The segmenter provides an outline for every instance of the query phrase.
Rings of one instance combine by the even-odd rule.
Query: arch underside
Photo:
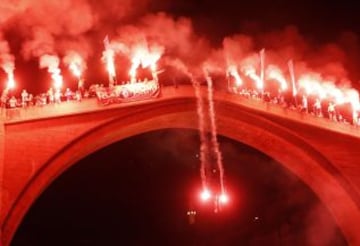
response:
[[[360,212],[355,200],[342,177],[325,157],[306,142],[292,132],[262,117],[231,104],[226,103],[217,108],[217,122],[218,134],[246,144],[264,153],[280,163],[306,183],[314,192],[330,211],[349,244],[354,245],[360,245],[360,235],[356,228],[360,228]],[[62,173],[87,155],[118,141],[146,132],[170,128],[198,129],[197,115],[187,101],[179,100],[171,106],[171,111],[166,103],[156,104],[152,110],[147,109],[140,113],[119,117],[98,126],[70,143],[48,161],[31,180],[20,195],[6,219],[3,228],[3,244],[8,245],[25,214],[33,203],[48,186]]]

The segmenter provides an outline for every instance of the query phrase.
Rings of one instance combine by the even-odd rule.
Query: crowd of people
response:
[[[15,108],[34,106],[44,106],[50,104],[58,104],[63,102],[76,101],[80,102],[84,98],[95,97],[97,89],[105,86],[102,84],[95,84],[86,89],[82,87],[73,92],[70,88],[66,88],[63,92],[61,89],[56,89],[50,88],[47,92],[34,95],[30,93],[25,89],[23,89],[19,97],[14,96],[8,91],[4,90],[2,94],[0,99],[2,108],[14,109]]]
[[[292,91],[285,91],[279,90],[275,92],[266,91],[260,91],[257,89],[251,89],[243,88],[235,85],[231,85],[227,87],[229,92],[247,98],[257,100],[262,100],[265,102],[278,105],[289,109],[312,115],[316,117],[327,118],[333,121],[347,124],[351,124],[356,126],[360,125],[359,112],[352,109],[351,103],[336,104],[334,100],[326,99],[321,99],[315,96],[310,96],[303,93],[298,93],[294,95]]]
[[[123,98],[129,97],[133,95],[138,96],[142,96],[158,90],[158,80],[149,80],[145,79],[144,81],[139,81],[136,83],[123,82],[119,85],[115,84],[112,86],[107,87],[102,84],[92,84],[88,89],[82,86],[73,92],[70,88],[66,88],[63,92],[61,89],[56,89],[50,88],[47,92],[38,94],[34,96],[25,89],[20,93],[20,97],[17,97],[11,93],[11,91],[4,89],[0,98],[0,104],[1,108],[9,108],[7,109],[22,108],[32,106],[44,106],[50,104],[58,104],[62,102],[76,101],[80,102],[84,98],[97,97],[98,99],[102,99],[112,97],[118,97],[119,95]]]
[[[274,91],[261,91],[257,89],[250,89],[238,86],[233,83],[228,83],[228,92],[250,99],[261,100],[265,102],[277,105],[301,112],[313,115],[316,117],[323,117],[328,118],[333,121],[340,122],[347,124],[360,125],[360,119],[357,111],[353,111],[350,104],[337,104],[333,101],[324,99],[320,100],[318,97],[306,95],[305,93],[299,93],[295,95],[290,91],[285,91],[277,90],[274,94]],[[45,93],[41,93],[35,96],[24,89],[21,91],[20,97],[16,97],[7,91],[4,90],[1,96],[1,108],[6,108],[10,109],[33,106],[44,106],[50,104],[58,104],[64,102],[75,101],[79,102],[84,98],[97,97],[99,100],[99,95],[103,94],[108,88],[101,84],[92,84],[89,88],[79,87],[75,92],[68,88],[63,91],[51,88]]]

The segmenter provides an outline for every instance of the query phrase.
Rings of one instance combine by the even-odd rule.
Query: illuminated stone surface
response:
[[[23,217],[32,204],[51,183],[55,179],[80,159],[110,144],[141,133],[166,128],[187,128],[198,129],[196,103],[192,86],[185,86],[180,88],[164,87],[160,98],[146,101],[104,106],[98,104],[96,99],[88,99],[80,103],[72,102],[33,108],[9,110],[1,113],[0,126],[0,199],[1,203],[0,218],[2,245],[8,246]],[[360,130],[352,126],[337,123],[286,109],[259,101],[251,100],[221,92],[215,92],[215,104],[218,130],[219,134],[249,145],[263,152],[283,165],[305,182],[327,207],[350,245],[360,245],[360,235],[357,230],[360,226]]]

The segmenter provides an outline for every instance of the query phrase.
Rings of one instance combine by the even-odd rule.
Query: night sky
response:
[[[174,13],[180,16],[192,16],[195,21],[196,26],[202,31],[206,31],[208,35],[217,40],[222,37],[233,33],[246,32],[254,33],[282,28],[287,25],[295,25],[300,29],[301,33],[319,41],[327,42],[335,40],[342,31],[350,31],[360,34],[360,18],[356,11],[359,10],[357,2],[347,0],[343,1],[333,0],[335,1],[317,0],[289,1],[283,0],[263,1],[259,0],[247,1],[231,1],[199,0],[195,1],[187,0],[183,1],[175,1],[155,7],[155,9],[160,9],[168,7],[170,12]],[[155,6],[160,4],[154,3]]]
[[[13,246],[33,245],[216,245],[347,245],[330,214],[310,189],[296,177],[270,158],[254,149],[229,139],[221,137],[220,144],[224,159],[226,185],[232,200],[218,213],[214,213],[214,208],[212,204],[203,203],[198,197],[201,185],[199,174],[199,139],[197,131],[180,129],[170,129],[139,135],[111,145],[83,159],[59,177],[41,196],[32,207],[26,216],[13,242]],[[186,212],[193,209],[197,212],[194,224],[190,224]]]
[[[272,159],[249,147],[226,138],[220,137],[220,145],[224,159],[226,183],[232,195],[230,203],[221,213],[214,213],[212,206],[201,204],[197,197],[200,185],[199,168],[199,137],[196,131],[172,129],[135,136],[107,147],[83,159],[55,180],[30,209],[13,240],[14,245],[184,245],[347,245],[327,210],[307,186]],[[355,86],[360,79],[359,67],[360,63],[360,16],[356,1],[275,1],[256,1],[172,0],[139,4],[139,9],[126,18],[115,20],[111,19],[116,13],[104,19],[102,23],[86,31],[83,36],[89,38],[93,51],[89,56],[86,78],[90,83],[106,81],[107,77],[100,60],[103,47],[102,40],[105,35],[115,36],[121,25],[135,22],[148,13],[163,11],[176,18],[184,16],[190,19],[197,37],[204,37],[214,49],[219,47],[224,37],[238,33],[249,35],[261,40],[262,34],[285,29],[287,25],[295,25],[314,53],[327,43],[334,43],[346,51],[345,65]],[[16,57],[16,75],[21,85],[18,89],[25,87],[31,92],[38,93],[48,89],[49,77],[45,69],[39,70],[37,58],[24,59],[21,46],[25,36],[23,27],[10,24],[2,29]],[[189,224],[187,213],[189,209],[197,211],[195,224]],[[70,81],[72,76],[64,70],[64,77]],[[0,71],[0,81],[5,81],[5,74]],[[171,78],[172,74],[165,74],[160,79]],[[98,7],[98,11],[104,13],[104,8]],[[88,1],[95,5],[97,1]],[[108,3],[116,1],[103,1]]]

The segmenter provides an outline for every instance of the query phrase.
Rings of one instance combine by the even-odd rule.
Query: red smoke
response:
[[[85,65],[89,58],[100,60],[102,48],[102,41],[108,33],[118,54],[125,55],[129,61],[134,57],[134,47],[145,44],[151,51],[153,46],[161,49],[162,56],[159,62],[165,65],[170,65],[180,61],[188,67],[191,73],[197,76],[202,75],[202,68],[204,64],[213,72],[225,74],[230,66],[236,67],[238,71],[243,73],[244,67],[251,65],[258,74],[258,65],[254,58],[262,48],[266,48],[266,65],[272,64],[280,68],[288,79],[287,63],[289,59],[293,60],[297,77],[306,72],[315,72],[321,74],[322,78],[341,84],[352,81],[355,86],[360,76],[358,69],[360,64],[359,39],[356,34],[348,32],[340,35],[338,40],[320,45],[302,36],[297,28],[293,26],[288,26],[283,29],[260,33],[252,36],[241,34],[235,34],[224,38],[221,46],[213,47],[210,43],[210,38],[203,34],[195,33],[191,19],[184,17],[173,17],[166,13],[145,13],[151,2],[147,0],[124,0],[120,3],[112,0],[99,1],[93,0],[23,0],[13,1],[5,0],[0,2],[0,32],[11,41],[13,39],[21,40],[21,55],[26,59],[39,59],[44,55],[55,55],[62,59],[70,52],[75,52],[81,56]],[[13,58],[10,51],[4,43],[7,43],[5,38],[0,38],[1,42],[0,53],[1,57],[8,55]]]

